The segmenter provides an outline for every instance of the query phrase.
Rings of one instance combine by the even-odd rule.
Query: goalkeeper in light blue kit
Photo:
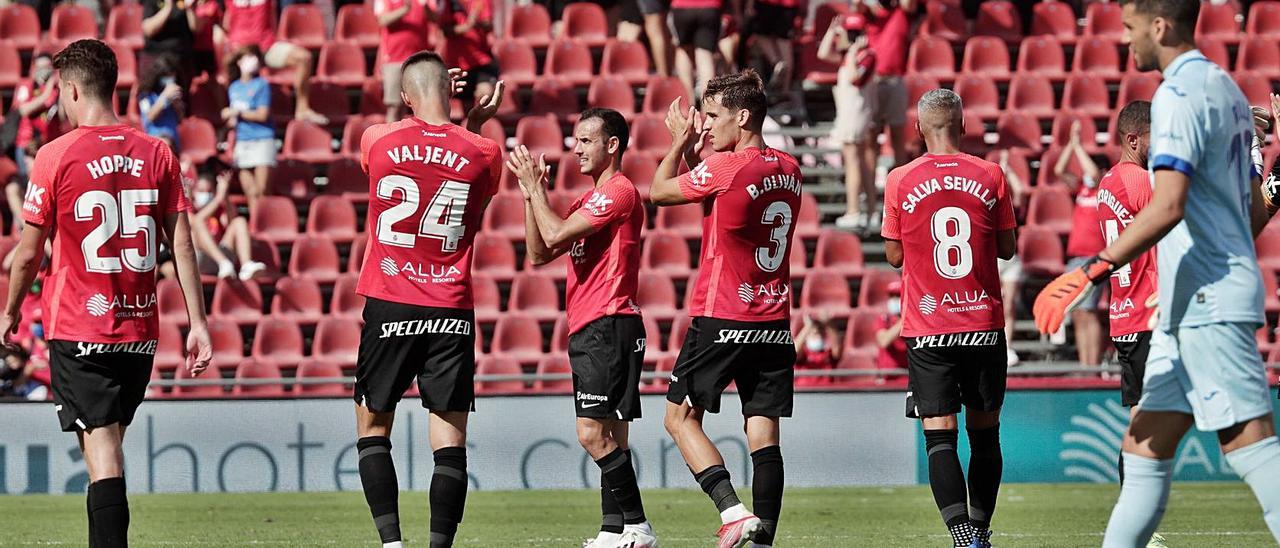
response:
[[[1194,0],[1122,0],[1125,34],[1139,70],[1162,69],[1164,80],[1152,98],[1150,162],[1154,196],[1119,237],[1088,264],[1053,281],[1034,304],[1037,327],[1052,333],[1089,284],[1106,283],[1112,272],[1158,243],[1159,323],[1153,334],[1141,399],[1123,444],[1124,483],[1106,531],[1103,548],[1144,547],[1160,521],[1167,502],[1177,446],[1190,427],[1217,432],[1227,464],[1249,484],[1264,511],[1264,521],[1280,541],[1280,442],[1276,436],[1266,372],[1256,347],[1255,331],[1264,324],[1262,281],[1252,240],[1275,212],[1275,174],[1263,185],[1251,153],[1255,138],[1251,108],[1230,75],[1194,49],[1194,31],[1201,2]]]

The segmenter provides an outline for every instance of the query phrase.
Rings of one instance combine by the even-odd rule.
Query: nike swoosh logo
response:
[[[594,407],[600,405],[599,401],[598,403],[586,404],[588,403],[583,403],[581,404],[581,408],[585,409]]]
[[[1203,397],[1204,401],[1208,401],[1214,398],[1218,393],[1216,390],[1211,392],[1207,395]]]

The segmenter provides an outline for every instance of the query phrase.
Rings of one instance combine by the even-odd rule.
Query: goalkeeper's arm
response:
[[[1280,208],[1280,162],[1276,162],[1270,171],[1261,177],[1254,177],[1252,181],[1251,220],[1253,235],[1257,237]],[[1261,141],[1256,131],[1253,142],[1252,157],[1256,173],[1263,173],[1264,165],[1261,149]]]

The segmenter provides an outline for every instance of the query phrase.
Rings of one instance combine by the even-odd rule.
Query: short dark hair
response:
[[[738,73],[722,75],[712,79],[707,84],[702,99],[714,98],[726,108],[735,111],[743,109],[748,110],[750,117],[748,129],[758,132],[762,129],[764,118],[767,114],[768,103],[764,90],[764,84],[759,74],[753,69],[748,69]]]
[[[615,136],[619,142],[618,155],[620,159],[627,149],[629,144],[629,127],[623,115],[616,110],[604,108],[589,108],[581,113],[579,122],[597,118],[601,123],[601,129],[607,139]]]
[[[1117,122],[1117,135],[1122,136],[1130,133],[1139,134],[1150,130],[1150,118],[1151,102],[1143,100],[1139,100],[1130,102],[1122,108],[1118,115]]]
[[[439,65],[442,82],[437,83],[444,90],[445,100],[451,96],[451,88],[452,84],[448,75],[448,66],[441,55],[431,50],[421,50],[408,57],[401,65],[402,83],[402,89],[405,83],[403,75],[408,73],[409,69],[415,65],[424,63]]]
[[[102,100],[110,100],[115,90],[119,71],[116,55],[113,50],[102,41],[95,39],[82,39],[71,43],[53,57],[53,67],[59,71],[61,79],[76,83],[86,95]]]
[[[1194,34],[1200,9],[1201,0],[1120,0],[1120,6],[1133,4],[1137,12],[1152,17],[1161,17],[1174,22],[1175,31],[1186,41],[1194,41]]]

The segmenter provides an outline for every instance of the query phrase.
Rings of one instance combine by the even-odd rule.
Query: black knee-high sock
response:
[[[104,479],[91,483],[88,489],[88,507],[93,528],[91,536],[96,547],[109,548],[124,547],[128,546],[129,509],[127,500],[125,479],[121,477]]]
[[[769,446],[751,453],[753,464],[753,503],[752,508],[755,515],[761,519],[761,529],[754,538],[755,543],[765,545],[773,545],[781,509],[784,489],[784,461],[779,446]]]
[[[366,500],[370,509],[375,526],[382,542],[387,543],[401,540],[401,534],[398,511],[398,482],[391,454],[392,445],[389,438],[380,436],[360,438],[356,443],[359,454],[359,472]]]
[[[429,493],[431,516],[430,525],[431,535],[430,548],[447,548],[451,546],[459,524],[462,520],[468,486],[466,450],[462,447],[447,447],[434,451],[435,466]]]
[[[624,524],[639,524],[647,521],[645,514],[641,495],[633,465],[630,459],[630,452],[616,447],[612,452],[600,459],[595,461],[602,471],[602,475],[606,478],[610,493],[621,510]]]
[[[968,483],[970,498],[970,519],[975,529],[988,531],[996,504],[1002,476],[1003,461],[999,433],[999,424],[985,429],[967,429],[971,450],[968,472]]]
[[[606,475],[602,471],[600,477],[600,488],[602,519],[601,532],[605,532],[617,534],[621,534],[624,529],[622,511],[618,503],[610,489]]]
[[[700,485],[703,490],[714,502],[718,511],[722,512],[741,503],[732,485],[730,475],[726,468],[722,465],[715,465],[694,474],[695,479]]]
[[[943,519],[951,533],[956,546],[968,546],[972,540],[972,527],[969,520],[967,504],[967,493],[964,473],[959,461],[956,449],[959,433],[955,430],[925,430],[925,435],[928,458],[930,484],[935,500]]]
[[[91,503],[91,499],[86,494],[86,510],[88,526],[88,548],[97,548],[97,543],[94,536],[95,532],[93,515]]]

